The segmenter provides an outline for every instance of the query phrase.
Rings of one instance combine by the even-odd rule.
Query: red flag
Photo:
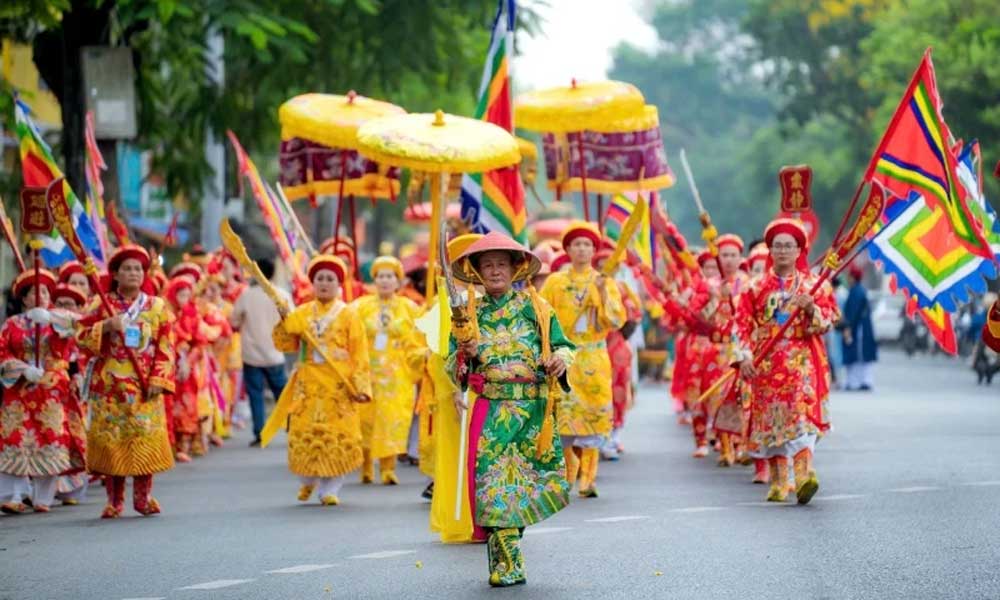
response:
[[[109,202],[106,206],[106,212],[107,224],[109,228],[114,236],[119,247],[126,245],[130,243],[130,238],[127,227],[123,221],[118,216],[115,202]]]
[[[955,355],[958,349],[957,338],[950,313],[944,311],[940,304],[936,303],[932,306],[927,308],[918,308],[917,299],[914,295],[907,303],[907,315],[913,319],[915,312],[920,317],[927,327],[930,334],[939,346],[948,354]]]
[[[992,260],[993,256],[981,224],[970,210],[967,191],[957,178],[957,160],[952,148],[953,138],[942,116],[942,102],[937,90],[933,66],[928,48],[868,166],[864,179],[880,181],[893,195],[906,199],[913,190],[924,196],[931,207],[942,206],[957,237],[969,251]]]

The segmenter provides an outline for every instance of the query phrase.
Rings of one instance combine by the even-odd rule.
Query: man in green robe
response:
[[[515,291],[513,284],[529,280],[540,269],[539,259],[509,237],[492,232],[471,245],[452,265],[456,279],[482,286],[485,293],[480,297],[470,293],[466,310],[472,327],[452,334],[449,369],[458,383],[475,394],[469,422],[468,487],[476,531],[487,538],[491,586],[508,586],[526,583],[520,543],[524,528],[548,518],[568,504],[570,486],[565,477],[565,462],[559,436],[554,434],[555,385],[568,390],[566,373],[574,355],[574,345],[565,337],[550,306],[531,288]]]

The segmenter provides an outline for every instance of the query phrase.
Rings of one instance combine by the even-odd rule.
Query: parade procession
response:
[[[779,9],[767,2],[623,2],[621,10],[596,2],[490,0],[468,3],[318,2],[314,8],[273,3],[80,2],[25,2],[3,10],[0,282],[6,297],[0,339],[0,598],[367,598],[480,597],[490,589],[525,585],[534,598],[998,597],[1000,588],[988,565],[996,562],[997,404],[989,383],[1000,368],[1000,221],[988,198],[999,192],[997,71],[974,57],[1000,51],[1000,30],[981,1],[948,16],[907,2],[850,0]]]

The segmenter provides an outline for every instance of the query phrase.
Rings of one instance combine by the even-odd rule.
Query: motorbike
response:
[[[929,332],[925,324],[908,318],[904,318],[899,340],[900,345],[906,354],[911,357],[918,352],[927,352],[929,349]]]

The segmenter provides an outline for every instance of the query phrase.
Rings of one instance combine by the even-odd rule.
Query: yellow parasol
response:
[[[554,155],[558,164],[567,165],[570,154],[569,145],[570,139],[575,140],[579,188],[582,193],[585,219],[590,220],[590,205],[587,190],[587,171],[583,139],[583,132],[620,133],[635,131],[634,127],[657,121],[654,108],[651,119],[641,92],[632,84],[616,81],[604,81],[581,83],[573,79],[569,87],[555,87],[522,94],[515,101],[515,121],[520,128],[545,132],[547,138],[551,136]],[[569,177],[566,168],[552,172],[558,196],[564,188],[559,182]]]
[[[432,214],[428,261],[429,266],[436,264],[442,234],[442,204],[441,197],[443,174],[455,172],[483,172],[517,164],[521,158],[516,139],[503,128],[480,120],[448,115],[439,110],[434,114],[412,114],[380,118],[364,124],[357,133],[359,151],[365,156],[382,164],[430,172]],[[433,297],[436,283],[431,267],[426,285],[427,298]]]
[[[344,95],[310,93],[299,95],[281,105],[278,114],[282,129],[280,160],[282,188],[290,200],[309,198],[315,207],[317,195],[338,195],[338,204],[334,235],[338,235],[345,194],[350,200],[352,236],[354,231],[354,195],[361,195],[376,199],[390,199],[394,202],[399,192],[398,175],[384,166],[360,156],[357,151],[357,130],[365,123],[373,119],[406,114],[404,109],[394,104],[358,95],[353,90]]]

